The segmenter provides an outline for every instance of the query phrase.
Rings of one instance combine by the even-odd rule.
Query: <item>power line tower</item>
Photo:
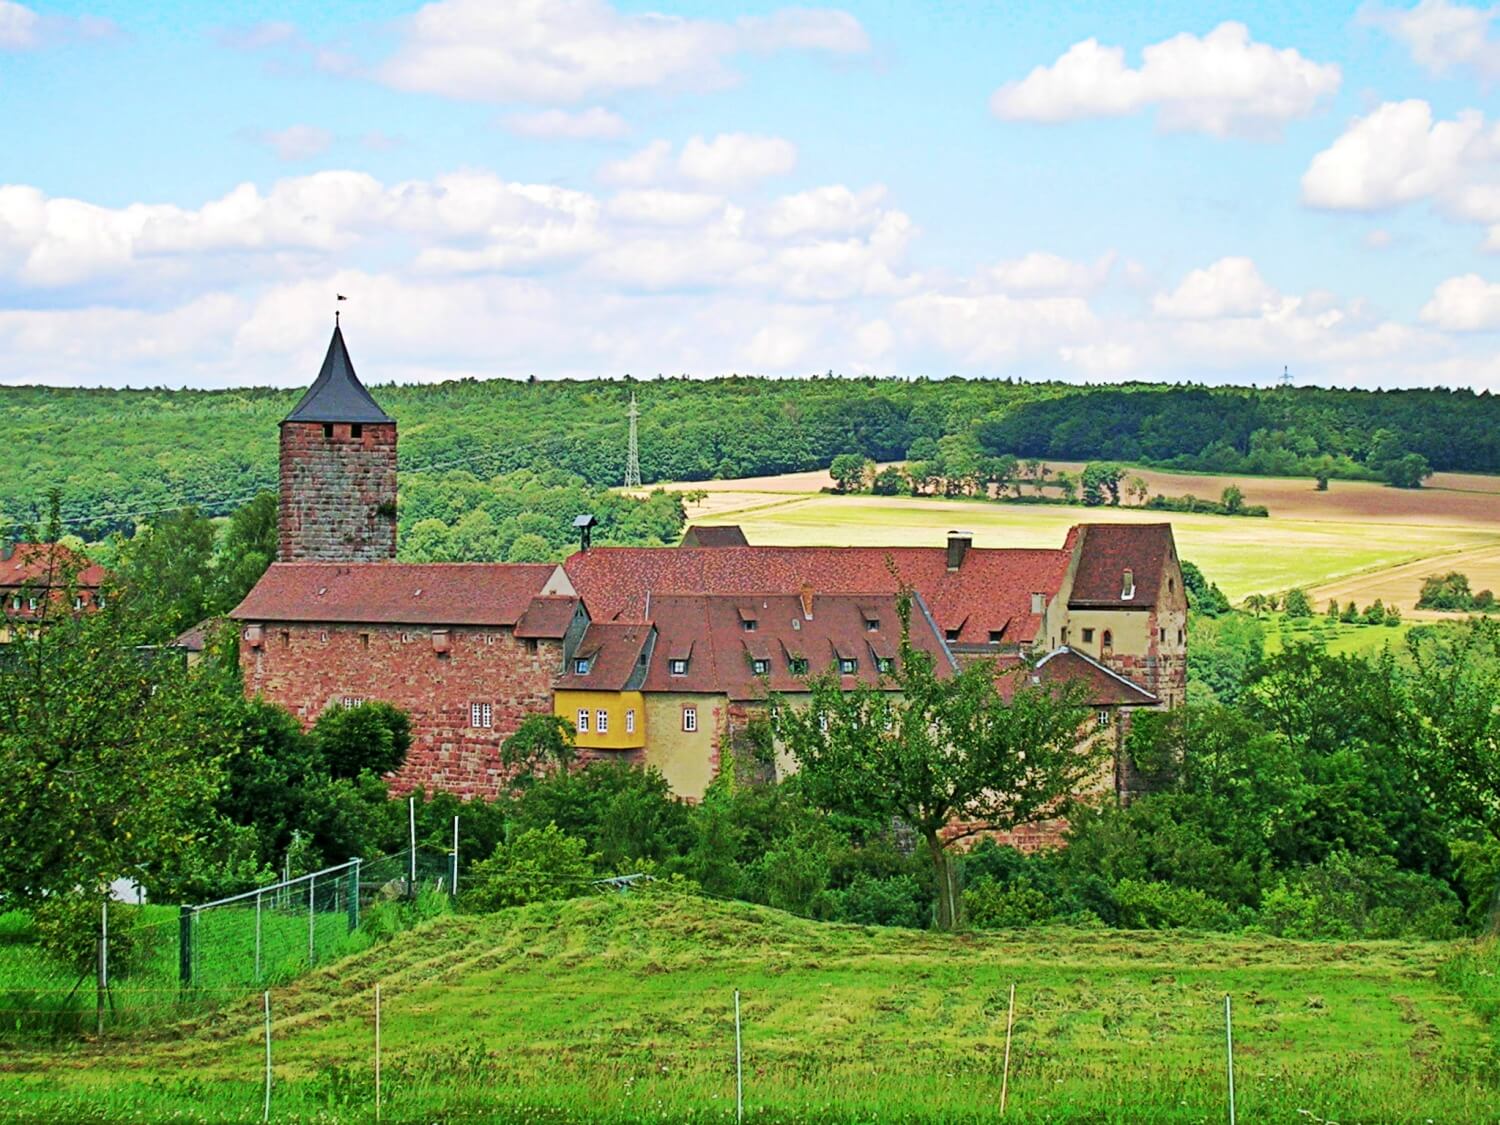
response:
[[[1289,388],[1293,385],[1288,366],[1284,365],[1284,369],[1281,379],[1281,386],[1284,388]]]
[[[638,444],[638,418],[639,414],[634,392],[632,392],[628,411],[629,429],[627,464],[625,473],[624,486],[628,488],[639,488],[642,484],[639,461]]]

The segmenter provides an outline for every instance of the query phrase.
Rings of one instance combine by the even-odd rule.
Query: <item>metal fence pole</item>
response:
[[[315,964],[315,878],[310,877],[308,884],[308,957],[309,966]]]
[[[375,1017],[374,1068],[375,1103],[375,1119],[378,1124],[381,1118],[381,987],[378,981],[374,987]]]
[[[254,958],[254,981],[259,982],[262,975],[262,895],[257,893],[255,899],[255,935]]]
[[[1229,1108],[1229,1125],[1236,1125],[1236,1114],[1234,1080],[1231,1002],[1230,996],[1226,993],[1224,1004],[1227,1062]]]
[[[457,891],[459,856],[459,817],[455,815],[453,823],[453,844],[451,856],[450,885],[450,893],[452,897],[457,898]]]
[[[96,952],[96,1034],[102,1037],[104,1029],[104,1019],[105,999],[108,986],[107,966],[108,948],[108,896],[106,893],[101,904],[100,928]]]
[[[265,1073],[264,1078],[263,1122],[268,1122],[270,1105],[272,1082],[272,1053],[271,1020],[269,990],[263,993],[264,1012]]]
[[[743,1122],[744,1113],[743,1100],[742,1043],[741,1030],[740,1001],[739,990],[734,991],[735,1029],[736,1071],[736,1096],[737,1122]]]
[[[347,878],[349,885],[347,907],[349,932],[352,932],[358,928],[359,922],[360,859],[355,858],[351,860]]]
[[[193,980],[193,908],[184,904],[180,907],[179,920],[179,974],[180,984],[184,987],[191,987]]]
[[[408,897],[414,898],[416,894],[416,839],[414,797],[409,797],[409,872]]]
[[[1010,986],[1007,1026],[1004,1056],[1004,1063],[1000,1104],[1000,1115],[1004,1116],[1006,1109],[1008,1089],[1008,1076],[1010,1061],[1014,1011],[1015,1005],[1015,985],[1013,982]]]

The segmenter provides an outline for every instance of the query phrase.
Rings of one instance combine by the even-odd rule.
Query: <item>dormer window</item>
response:
[[[893,659],[889,657],[878,657],[876,663],[878,672],[882,674],[888,674],[893,671],[894,663]]]
[[[994,644],[998,644],[1002,642],[1003,630],[990,630],[988,634],[989,643]]]
[[[757,625],[756,619],[752,618],[742,618],[742,629],[746,632],[752,632],[756,631]]]
[[[851,675],[857,672],[858,663],[856,659],[844,658],[840,658],[839,663],[839,669],[841,674],[846,675]]]
[[[951,628],[946,630],[945,631],[945,641],[954,642],[958,641],[960,633],[960,628]]]
[[[758,676],[768,674],[770,670],[770,660],[757,658],[752,661],[752,666],[753,674]]]
[[[1135,586],[1133,573],[1132,569],[1127,568],[1123,571],[1122,582],[1121,600],[1129,600],[1133,599],[1135,591]]]
[[[686,675],[688,668],[688,659],[673,659],[669,661],[669,673],[674,676],[681,676]]]
[[[574,661],[575,674],[580,675],[586,675],[590,667],[590,662],[589,658],[579,658]]]
[[[867,618],[865,621],[865,625],[867,632],[877,632],[879,629],[879,623],[878,619],[872,618]]]
[[[1039,615],[1043,613],[1045,608],[1045,597],[1043,593],[1037,592],[1031,593],[1031,613],[1035,615]]]
[[[808,663],[806,659],[802,657],[791,657],[788,661],[788,669],[791,674],[801,676],[807,675],[808,670]]]

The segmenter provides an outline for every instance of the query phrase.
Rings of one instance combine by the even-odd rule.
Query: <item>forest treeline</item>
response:
[[[878,461],[906,460],[913,445],[958,437],[990,456],[1131,462],[1194,470],[1382,479],[1413,486],[1428,469],[1500,472],[1500,400],[1486,392],[1212,388],[1156,385],[1095,387],[1008,381],[815,378],[786,380],[733,376],[716,379],[551,381],[463,380],[432,385],[377,387],[377,398],[400,422],[400,465],[406,475],[458,469],[484,481],[520,470],[564,469],[596,487],[618,485],[624,476],[629,395],[639,397],[641,471],[645,481],[727,478],[825,468],[840,454],[857,454]],[[225,515],[275,483],[277,424],[300,394],[294,390],[94,390],[0,387],[0,523],[9,527],[37,519],[39,500],[58,487],[69,529],[92,540],[192,502],[208,515]]]

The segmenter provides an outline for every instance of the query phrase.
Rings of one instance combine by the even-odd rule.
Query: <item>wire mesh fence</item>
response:
[[[368,860],[359,859],[210,902],[177,906],[102,903],[96,921],[62,941],[43,942],[27,914],[17,910],[0,916],[0,1039],[105,1032],[112,1029],[138,1027],[214,1006],[251,990],[281,983],[363,947],[371,940],[366,922],[376,919],[381,933],[402,927],[407,916],[398,907],[424,893],[452,891],[455,857],[421,845],[404,852]]]

